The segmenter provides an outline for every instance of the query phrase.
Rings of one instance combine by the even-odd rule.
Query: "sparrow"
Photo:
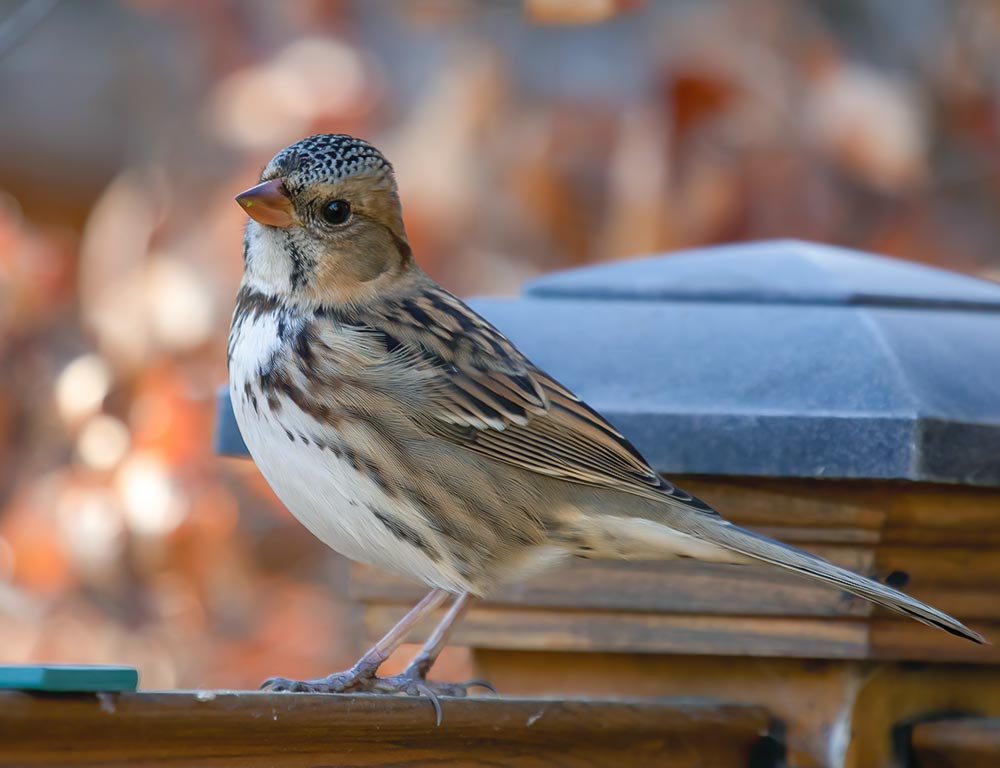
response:
[[[272,677],[263,688],[288,691],[424,693],[463,696],[473,683],[430,682],[426,676],[453,627],[474,599],[577,557],[631,559],[691,558],[722,563],[762,562],[858,595],[879,605],[977,643],[985,639],[950,616],[888,586],[839,567],[822,558],[730,523],[709,505],[661,477],[618,430],[562,384],[528,360],[501,332],[429,277],[415,262],[406,234],[392,165],[372,144],[340,133],[308,137],[280,151],[264,168],[258,184],[235,197],[248,216],[243,246],[245,265],[228,341],[229,384],[236,417],[251,456],[282,502],[317,538],[347,557],[426,583],[432,591],[350,669],[305,682]],[[418,622],[453,597],[453,605],[411,665],[400,675],[379,678],[376,671]]]

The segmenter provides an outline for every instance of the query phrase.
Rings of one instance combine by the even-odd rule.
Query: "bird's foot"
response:
[[[484,688],[499,696],[494,686],[485,680],[474,679],[458,683],[428,680],[423,673],[408,668],[401,674],[372,679],[369,693],[402,694],[413,696],[424,696],[430,701],[435,710],[436,724],[440,725],[442,721],[442,711],[439,697],[450,697],[463,698],[467,696],[470,689],[477,687]]]
[[[374,678],[371,682],[370,693],[385,693],[404,694],[413,696],[430,695],[463,698],[467,696],[471,688],[481,687],[499,695],[493,685],[486,681],[475,679],[459,683],[427,680],[424,676],[406,672],[400,674],[378,678]]]
[[[373,671],[353,669],[333,673],[324,677],[303,681],[273,676],[260,685],[261,690],[275,692],[328,693],[368,692],[373,681],[377,680]]]
[[[486,681],[475,679],[457,683],[427,680],[423,673],[410,668],[400,674],[379,678],[372,671],[352,669],[312,680],[301,681],[278,677],[270,678],[261,685],[262,690],[276,692],[325,693],[356,693],[423,696],[428,697],[435,711],[437,725],[442,721],[441,697],[465,698],[472,688],[480,687],[499,695],[493,685]]]

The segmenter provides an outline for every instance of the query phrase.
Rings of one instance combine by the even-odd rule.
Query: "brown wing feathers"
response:
[[[611,488],[632,494],[671,499],[707,513],[716,514],[708,506],[662,479],[614,427],[554,379],[532,365],[503,335],[454,296],[435,286],[416,296],[396,302],[377,317],[363,311],[349,321],[367,325],[385,338],[388,351],[411,355],[411,365],[432,366],[438,374],[428,391],[430,402],[424,413],[414,414],[432,433],[490,458],[534,472],[572,482]]]

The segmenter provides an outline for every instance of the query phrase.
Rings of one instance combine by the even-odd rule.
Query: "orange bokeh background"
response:
[[[801,237],[862,248],[994,278],[1000,273],[1000,6],[987,0],[911,2],[846,2],[524,2],[163,2],[35,3],[40,16],[29,24],[0,9],[0,147],[0,601],[0,663],[38,660],[135,664],[146,687],[253,686],[268,675],[313,676],[350,663],[363,636],[346,595],[347,566],[290,519],[248,461],[217,458],[212,451],[214,392],[225,380],[225,337],[240,274],[241,211],[232,201],[279,148],[312,132],[349,132],[371,139],[397,168],[408,229],[418,261],[457,294],[513,293],[524,280],[543,271],[664,250],[765,237]]]

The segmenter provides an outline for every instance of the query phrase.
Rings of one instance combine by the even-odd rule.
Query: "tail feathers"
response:
[[[702,527],[699,534],[713,543],[732,551],[830,584],[921,622],[980,644],[988,643],[985,638],[950,616],[905,594],[873,580],[839,567],[817,556],[731,524],[716,523]]]

